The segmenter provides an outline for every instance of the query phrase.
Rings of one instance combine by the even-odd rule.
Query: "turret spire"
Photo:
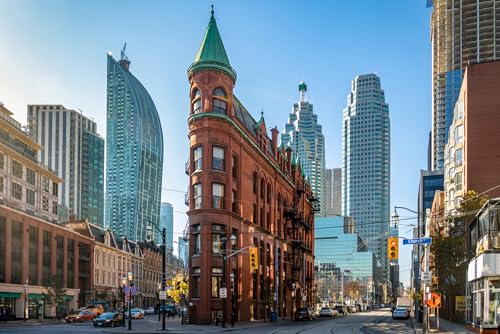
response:
[[[305,102],[305,94],[307,90],[307,86],[304,81],[303,79],[299,84],[298,86],[300,94],[300,102]]]

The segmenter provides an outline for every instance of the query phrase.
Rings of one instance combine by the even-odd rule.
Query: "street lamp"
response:
[[[161,230],[155,223],[151,222],[146,228],[148,238],[151,238],[153,233],[153,226],[161,233],[162,237],[162,272],[161,291],[166,291],[166,229],[165,227]],[[164,332],[166,328],[165,315],[165,299],[161,299],[161,306],[160,310],[162,314],[162,329]]]
[[[222,288],[226,288],[226,274],[227,258],[228,258],[226,254],[227,252],[227,241],[228,241],[226,236],[225,236],[221,238],[222,248],[223,263],[223,267],[222,284],[221,282]],[[227,305],[226,300],[227,300],[227,296],[224,298],[222,310],[222,328],[225,328],[225,313]],[[236,243],[237,238],[233,233],[230,238],[231,244],[233,247]],[[227,293],[227,289],[226,289],[226,293]],[[235,254],[230,254],[233,255]]]
[[[160,291],[162,291],[162,283],[160,283],[162,282],[158,283],[158,295],[160,299]],[[162,314],[160,307],[158,309],[158,320],[160,323],[161,319],[161,312]]]
[[[235,275],[234,271],[231,271],[230,275],[232,290],[231,310],[231,327],[234,327],[236,311],[235,289]]]
[[[25,283],[24,288],[24,307],[23,316],[23,320],[26,321],[26,314],[27,298],[28,298],[27,293],[27,286]]]
[[[419,300],[418,296],[420,292],[420,245],[417,245],[417,252],[416,269],[414,274],[415,276],[415,290],[416,294],[415,303],[415,308],[414,315],[417,321],[417,322],[421,323],[419,313]],[[396,209],[403,209],[418,215],[418,212],[405,207],[395,206],[394,211],[392,217],[392,222],[396,228],[399,224],[399,216]],[[417,238],[420,238],[420,223],[417,218]]]
[[[126,325],[125,324],[126,313],[125,315],[126,301],[126,294],[125,290],[127,283],[127,277],[123,276],[125,277],[122,277],[122,281],[121,281],[123,289],[123,307],[122,311],[123,315],[122,324],[125,328]]]
[[[129,285],[129,302],[128,317],[129,315],[128,324],[128,330],[131,330],[132,324],[132,320],[131,322],[132,316],[131,312],[132,304],[132,288],[134,284],[133,279],[133,273],[128,271],[127,278]]]

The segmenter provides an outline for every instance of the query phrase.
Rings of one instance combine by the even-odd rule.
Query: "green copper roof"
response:
[[[214,12],[212,8],[210,21],[197,54],[193,63],[188,69],[188,74],[191,75],[195,72],[202,70],[209,69],[221,71],[225,73],[235,80],[236,80],[236,73],[231,66],[224,47],[214,16]]]
[[[307,91],[307,86],[303,80],[299,83],[298,87],[299,89],[299,91]]]

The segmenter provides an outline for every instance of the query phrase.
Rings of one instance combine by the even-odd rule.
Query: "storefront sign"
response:
[[[455,311],[465,311],[466,309],[466,297],[464,296],[456,296],[455,299]]]

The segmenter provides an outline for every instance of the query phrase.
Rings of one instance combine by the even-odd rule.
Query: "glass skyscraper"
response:
[[[313,105],[306,100],[305,95],[307,88],[306,84],[302,81],[299,85],[300,101],[294,104],[292,113],[289,114],[289,118],[281,138],[282,144],[291,147],[295,158],[299,159],[304,174],[309,180],[314,197],[319,200],[320,208],[320,213],[323,217],[326,211],[325,156],[324,137],[322,133],[322,127],[318,123],[318,117],[313,111]]]
[[[118,235],[125,235],[132,240],[146,240],[146,228],[150,222],[159,226],[163,159],[163,136],[159,116],[153,101],[145,88],[129,70],[130,62],[122,49],[120,61],[116,61],[109,52],[107,58],[107,98],[106,195],[106,226],[114,231]],[[154,228],[154,241],[158,232]]]
[[[385,100],[384,92],[381,88],[380,79],[376,74],[358,75],[353,81],[351,91],[347,97],[347,105],[343,112],[342,147],[342,215],[353,217],[355,221],[355,228],[367,245],[369,250],[373,251],[381,262],[387,278],[388,274],[387,239],[389,233],[390,211],[390,130],[389,107]]]
[[[159,224],[160,229],[166,228],[166,245],[168,249],[173,250],[173,208],[172,204],[166,202],[162,202],[160,209],[160,226]],[[160,233],[158,233],[155,240],[157,244],[161,244],[162,240]]]
[[[341,168],[335,168],[331,169],[326,169],[326,206],[326,216],[341,215],[341,193],[342,185]]]

